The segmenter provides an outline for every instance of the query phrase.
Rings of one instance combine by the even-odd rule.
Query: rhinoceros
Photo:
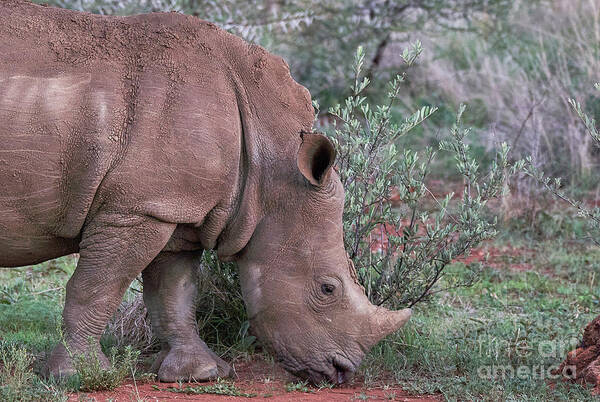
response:
[[[287,371],[316,383],[321,381],[344,382],[356,369],[369,348],[408,321],[410,310],[392,311],[371,304],[365,295],[343,245],[342,214],[345,193],[333,165],[337,154],[326,136],[311,131],[315,114],[308,91],[292,79],[287,64],[279,57],[195,17],[174,13],[156,13],[126,17],[102,16],[42,6],[20,0],[2,0],[0,8],[0,266],[22,266],[74,253],[81,255],[67,286],[63,316],[64,340],[52,351],[47,363],[48,374],[62,377],[74,373],[74,354],[96,352],[107,366],[97,342],[131,282],[141,273],[143,280],[143,296],[154,331],[163,344],[154,365],[160,381],[203,380],[229,375],[230,367],[199,338],[195,317],[196,275],[202,250],[214,249],[221,260],[236,262],[251,328]]]

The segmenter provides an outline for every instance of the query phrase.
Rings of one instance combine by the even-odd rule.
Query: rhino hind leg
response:
[[[208,348],[198,335],[196,316],[196,299],[198,291],[198,280],[197,276],[200,260],[201,252],[190,252],[161,253],[143,272],[144,292],[144,301],[148,310],[154,332],[161,341],[162,349],[151,368],[158,373],[159,380],[166,382],[185,380],[205,381],[219,377],[228,377],[231,371],[230,366]]]
[[[101,366],[108,367],[109,363],[100,348],[99,340],[109,319],[117,309],[128,286],[162,249],[174,230],[174,225],[158,222],[148,218],[132,218],[124,217],[118,221],[125,222],[132,220],[131,226],[114,225],[115,217],[111,216],[104,219],[99,217],[84,229],[80,246],[80,257],[74,273],[66,285],[66,296],[63,317],[64,340],[56,346],[49,357],[46,367],[46,374],[55,377],[67,377],[76,373],[73,356],[82,354],[89,358],[97,357],[100,361]]]

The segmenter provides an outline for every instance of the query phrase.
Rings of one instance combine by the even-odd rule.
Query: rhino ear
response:
[[[333,145],[329,139],[322,134],[301,132],[302,142],[299,149],[297,159],[297,164],[300,171],[307,180],[314,185],[322,185],[328,177],[332,166],[336,157],[336,152]]]

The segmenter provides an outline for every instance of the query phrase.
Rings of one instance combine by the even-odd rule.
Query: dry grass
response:
[[[485,17],[477,33],[458,32],[439,36],[423,33],[426,60],[412,74],[417,75],[413,87],[440,94],[452,103],[468,102],[471,113],[480,114],[476,118],[484,122],[479,139],[490,150],[503,140],[512,146],[514,159],[531,155],[537,167],[554,176],[561,176],[568,181],[575,182],[593,173],[599,162],[591,140],[585,133],[583,126],[568,104],[568,98],[576,98],[593,118],[600,118],[600,101],[592,85],[600,79],[600,3],[595,0],[561,0],[534,2],[516,0],[503,26],[485,26]],[[533,199],[539,196],[529,181],[515,183],[518,189]],[[415,102],[414,93],[406,93],[404,101],[408,106]]]
[[[158,340],[154,337],[146,308],[143,301],[142,295],[138,294],[130,300],[123,302],[109,323],[105,333],[115,340],[115,345],[120,349],[128,345],[143,353],[151,352],[157,349],[159,345]]]

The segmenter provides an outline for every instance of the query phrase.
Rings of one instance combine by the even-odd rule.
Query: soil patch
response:
[[[165,383],[155,382],[134,384],[131,380],[113,391],[107,391],[88,393],[74,393],[69,396],[69,401],[120,401],[143,400],[149,401],[194,400],[202,401],[219,400],[223,401],[265,399],[272,401],[286,401],[290,400],[307,401],[387,400],[404,401],[441,401],[440,397],[411,395],[397,386],[388,386],[383,383],[366,386],[363,378],[357,377],[351,383],[335,388],[322,388],[306,386],[286,372],[276,364],[257,357],[250,360],[239,362],[233,365],[235,372],[232,383],[240,393],[253,395],[252,398],[228,395],[202,394],[188,394],[168,391],[168,388],[200,387],[214,385],[214,382],[200,383]],[[289,387],[292,382],[295,387]]]
[[[567,357],[561,364],[552,374],[561,375],[565,381],[574,381],[583,384],[589,384],[593,386],[595,395],[600,395],[600,316],[598,316],[586,326],[581,343],[578,348],[568,353]]]
[[[465,257],[461,257],[454,260],[456,262],[461,262],[466,264],[479,262],[496,269],[509,269],[515,271],[528,271],[539,270],[539,267],[535,267],[529,262],[532,258],[536,251],[534,250],[522,247],[514,247],[510,245],[499,247],[495,247],[484,243],[482,246],[472,249],[470,255]]]

